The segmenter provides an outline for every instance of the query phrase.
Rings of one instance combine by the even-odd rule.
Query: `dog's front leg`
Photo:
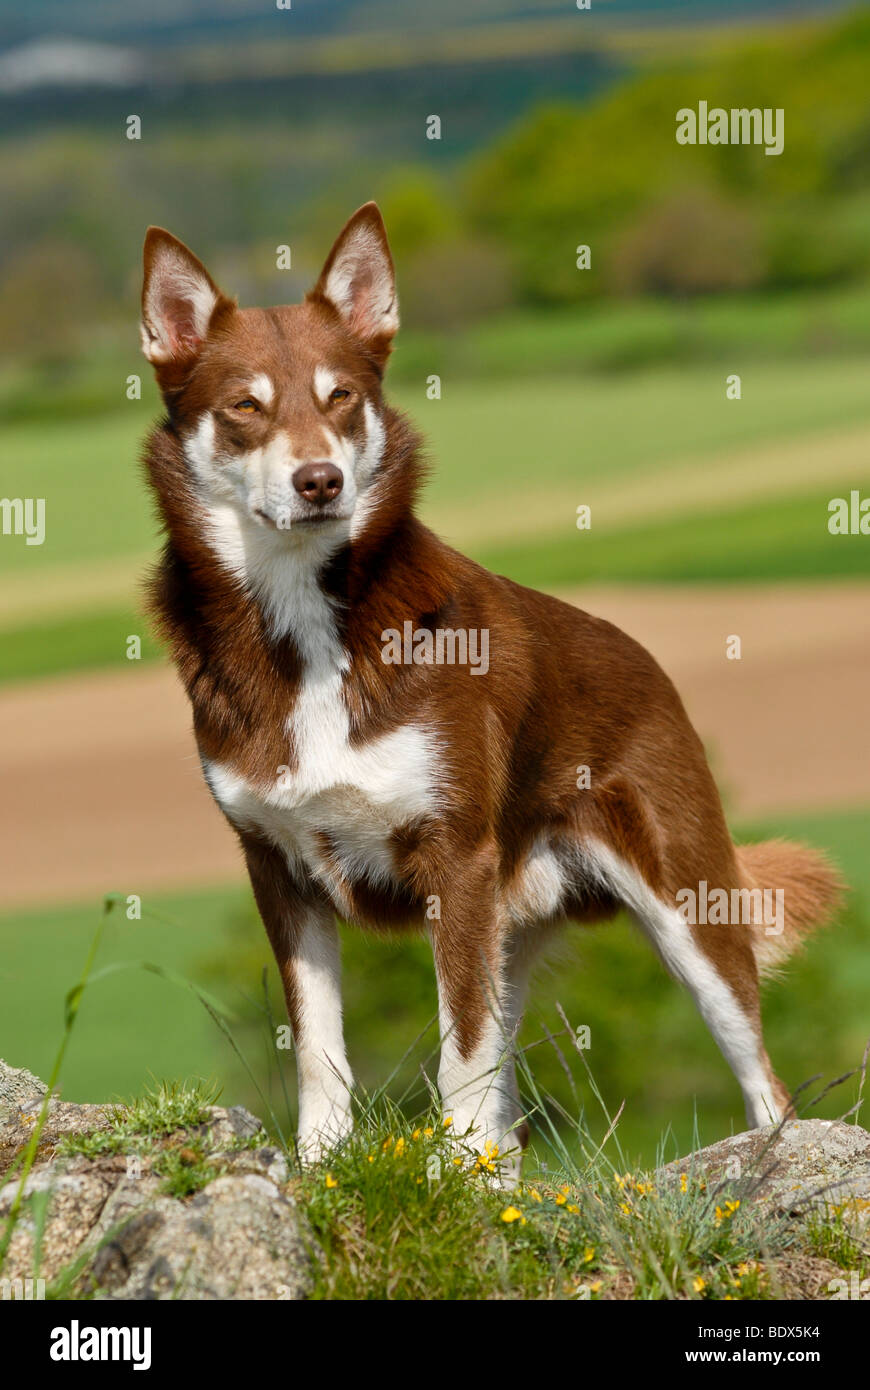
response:
[[[496,856],[494,846],[485,844],[444,873],[438,903],[440,914],[430,927],[438,985],[441,1052],[438,1080],[445,1118],[450,1117],[455,1137],[482,1153],[498,1145],[503,1179],[518,1175],[518,1137],[514,1131],[517,1107],[511,1053],[510,1009],[506,1007],[504,947],[496,893]],[[512,1150],[514,1157],[505,1164],[505,1151]]]
[[[296,1050],[299,1107],[298,1140],[300,1156],[307,1162],[316,1162],[350,1132],[352,1125],[351,1100],[352,1078],[345,1051],[342,1021],[339,938],[333,912],[312,886],[301,888],[290,875],[284,855],[258,838],[241,836],[253,890],[280,971]]]

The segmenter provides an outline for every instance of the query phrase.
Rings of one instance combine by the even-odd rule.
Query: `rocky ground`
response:
[[[289,1174],[284,1154],[269,1144],[261,1122],[242,1107],[209,1106],[202,1122],[170,1133],[139,1155],[134,1138],[123,1145],[131,1151],[63,1155],[63,1140],[110,1131],[117,1114],[113,1107],[71,1104],[53,1098],[40,1138],[37,1160],[27,1180],[24,1194],[49,1193],[47,1217],[41,1239],[40,1273],[49,1282],[68,1274],[72,1281],[87,1270],[101,1297],[115,1299],[296,1299],[305,1297],[310,1283],[310,1259],[301,1218],[286,1188]],[[0,1064],[0,1176],[30,1142],[45,1092],[44,1085],[29,1073]],[[32,1272],[38,1221],[29,1211],[15,1227],[3,1278],[26,1279]],[[157,1158],[170,1152],[206,1181],[186,1196],[166,1195],[167,1180],[155,1171]],[[13,1178],[0,1192],[0,1224],[8,1214],[18,1185]]]
[[[0,1278],[13,1281],[31,1278],[38,1246],[40,1274],[58,1297],[88,1294],[105,1299],[303,1299],[311,1292],[318,1249],[294,1195],[297,1188],[284,1154],[270,1143],[261,1122],[242,1107],[201,1106],[177,1123],[171,1095],[149,1111],[50,1100]],[[842,1121],[796,1120],[776,1132],[769,1128],[736,1135],[659,1169],[653,1181],[661,1191],[694,1183],[744,1182],[744,1199],[756,1202],[759,1215],[803,1221],[809,1213],[848,1213],[853,1248],[866,1250],[870,1218],[870,1133]],[[0,1184],[0,1240],[17,1195],[16,1167],[32,1141],[47,1089],[36,1076],[0,1062]],[[782,1298],[831,1298],[832,1280],[845,1279],[843,1297],[865,1297],[859,1269],[852,1292],[843,1266],[798,1244],[777,1260],[776,1282]],[[608,1278],[603,1297],[633,1297],[632,1282],[617,1275]]]

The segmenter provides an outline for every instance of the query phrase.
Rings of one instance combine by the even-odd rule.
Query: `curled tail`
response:
[[[743,888],[751,893],[781,891],[782,915],[773,928],[763,923],[760,915],[753,917],[752,946],[759,972],[763,977],[773,972],[802,945],[805,938],[832,918],[844,895],[845,885],[836,869],[821,852],[804,845],[782,840],[773,840],[760,843],[735,847]]]

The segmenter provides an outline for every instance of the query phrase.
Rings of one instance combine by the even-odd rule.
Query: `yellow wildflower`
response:
[[[514,1206],[508,1206],[501,1214],[501,1220],[509,1224],[519,1220],[521,1224],[526,1224],[526,1221],[519,1209]]]

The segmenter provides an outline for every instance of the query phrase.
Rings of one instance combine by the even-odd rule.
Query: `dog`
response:
[[[760,1029],[759,974],[776,966],[836,908],[841,883],[822,855],[783,841],[734,847],[702,746],[669,679],[641,645],[607,622],[487,571],[440,541],[413,513],[422,473],[420,437],[383,396],[383,377],[399,322],[394,267],[380,211],[368,202],[346,222],[305,302],[290,307],[238,309],[184,244],[155,226],[145,239],[141,335],[168,413],[147,440],[144,458],[167,538],[149,599],[190,700],[199,755],[210,792],[241,842],[254,894],[281,974],[298,1062],[300,1154],[315,1163],[351,1131],[352,1078],[343,1039],[337,918],[376,931],[410,926],[428,932],[434,954],[441,1036],[438,1089],[458,1139],[498,1154],[515,1178],[527,1138],[512,1059],[530,968],[560,923],[595,923],[627,909],[673,976],[687,987],[742,1090],[750,1128],[778,1121],[789,1112],[790,1094],[771,1068]],[[729,907],[757,906],[776,892],[782,920]],[[683,902],[703,887],[706,912],[695,922]]]

